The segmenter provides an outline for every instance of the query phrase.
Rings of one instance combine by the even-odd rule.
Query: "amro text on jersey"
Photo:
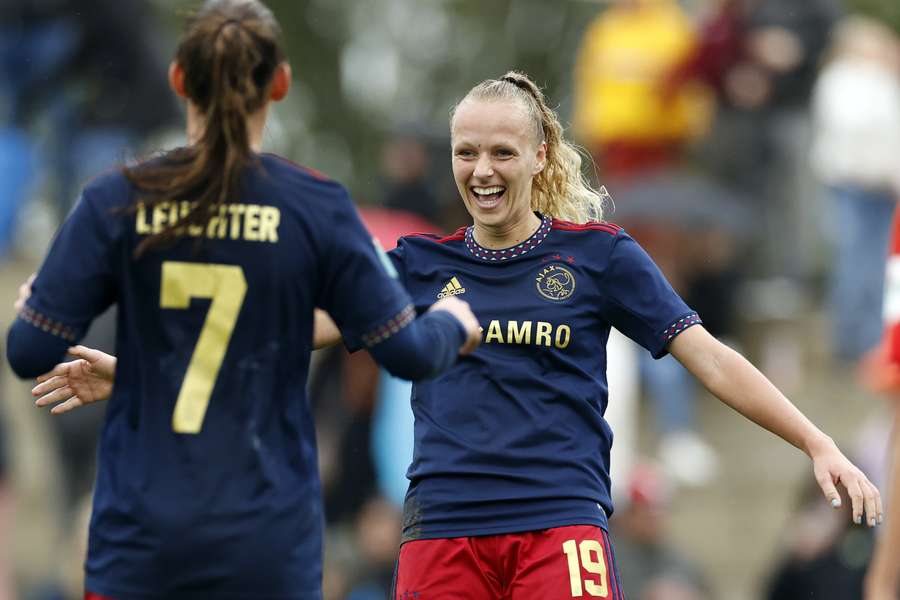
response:
[[[566,323],[555,326],[549,322],[539,321],[507,321],[505,329],[499,320],[491,320],[484,338],[484,343],[517,344],[533,344],[538,346],[555,347],[559,349],[567,348],[571,340],[571,329]]]

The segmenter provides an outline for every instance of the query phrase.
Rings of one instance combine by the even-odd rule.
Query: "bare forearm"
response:
[[[812,456],[816,449],[833,444],[832,440],[807,419],[765,376],[740,354],[719,342],[703,330],[694,331],[688,330],[673,342],[672,352],[698,379],[710,392],[739,413]],[[679,344],[680,337],[686,337],[682,341],[690,344]],[[689,340],[688,335],[701,339]]]

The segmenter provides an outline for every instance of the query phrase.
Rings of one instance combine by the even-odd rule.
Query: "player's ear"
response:
[[[177,95],[182,98],[186,98],[187,96],[185,89],[185,76],[183,68],[176,61],[172,61],[169,66],[168,73],[168,78],[170,86]]]
[[[288,62],[282,62],[276,67],[271,86],[270,97],[272,101],[280,101],[286,96],[290,87],[292,78],[292,70]]]
[[[537,150],[535,166],[533,173],[533,175],[537,175],[538,173],[542,172],[545,167],[546,163],[547,153],[547,143],[542,141],[539,145]]]

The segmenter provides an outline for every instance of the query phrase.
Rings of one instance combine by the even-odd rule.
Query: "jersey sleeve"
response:
[[[628,235],[620,232],[614,240],[608,264],[602,276],[601,285],[603,292],[600,310],[609,323],[648,350],[656,359],[666,355],[668,344],[680,333],[691,326],[702,323],[699,317],[677,294],[648,254]]]
[[[112,245],[111,217],[103,215],[86,190],[58,232],[32,286],[32,294],[10,328],[7,352],[11,365],[20,376],[30,377],[49,370],[65,355],[66,349],[83,337],[93,319],[109,307],[115,301],[115,292]]]
[[[396,247],[388,251],[387,255],[397,273],[398,279],[405,288],[406,286],[406,264],[405,260],[407,256],[406,250],[401,240]]]
[[[321,243],[323,250],[322,281],[317,305],[328,312],[340,329],[346,346],[350,351],[372,346],[395,334],[415,319],[415,313],[410,297],[397,279],[398,274],[393,262],[364,227],[346,191],[341,190],[340,197],[336,198],[335,209]]]

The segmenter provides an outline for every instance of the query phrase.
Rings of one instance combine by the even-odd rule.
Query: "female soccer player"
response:
[[[535,599],[597,597],[622,598],[606,528],[612,509],[608,472],[612,434],[603,417],[607,404],[605,345],[612,325],[659,357],[671,351],[716,397],[808,454],[824,495],[837,505],[837,484],[847,486],[857,523],[866,515],[873,526],[882,511],[879,494],[865,476],[756,369],[705,331],[698,316],[677,296],[648,256],[622,229],[602,221],[601,198],[582,182],[579,154],[562,138],[562,127],[537,86],[523,74],[513,73],[478,84],[457,106],[450,121],[454,180],[474,223],[448,237],[408,236],[389,254],[417,308],[444,297],[463,297],[478,309],[483,329],[483,345],[442,375],[416,384],[414,392],[415,443],[396,584],[395,598]],[[67,387],[74,365],[60,365],[35,390],[41,405],[74,398]],[[341,333],[319,312],[315,338],[318,346],[335,340]],[[91,380],[104,362],[96,358],[78,363],[78,382]]]
[[[87,598],[321,598],[322,512],[312,417],[305,396],[315,305],[327,308],[352,346],[367,347],[387,369],[406,378],[429,377],[452,365],[460,351],[479,342],[478,322],[461,299],[438,303],[418,320],[405,290],[388,274],[392,269],[364,229],[343,186],[260,150],[268,103],[287,94],[291,74],[278,41],[279,27],[267,8],[253,0],[207,2],[190,23],[168,74],[174,91],[187,100],[188,145],[151,160],[99,176],[85,188],[76,208],[61,228],[9,335],[8,359],[19,376],[32,376],[50,369],[82,335],[92,319],[114,302],[119,303],[116,378],[102,436],[86,567]]]

